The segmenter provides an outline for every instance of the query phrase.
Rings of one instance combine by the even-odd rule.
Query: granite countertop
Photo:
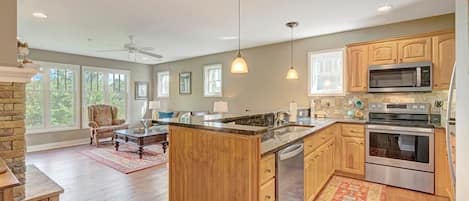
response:
[[[35,166],[33,165],[28,165],[26,168],[26,173],[25,178],[26,176],[25,189],[25,200],[39,200],[46,199],[52,196],[57,196],[65,191],[64,189],[46,175]]]
[[[242,125],[231,123],[226,123],[239,119],[257,116],[263,114],[247,115],[225,114],[211,114],[213,115],[195,116],[184,118],[160,119],[156,120],[157,123],[186,127],[217,131],[221,132],[234,133],[248,135],[262,135],[261,153],[264,154],[275,152],[312,134],[335,123],[358,123],[362,124],[366,123],[366,120],[345,119],[331,118],[316,119],[314,118],[299,118],[296,123],[292,123],[277,127],[266,127]],[[286,125],[296,125],[301,126],[304,128],[297,131],[277,132]]]
[[[275,130],[269,131],[262,136],[261,150],[261,154],[264,155],[269,153],[276,152],[290,145],[300,141],[304,138],[318,131],[328,127],[336,123],[348,123],[365,124],[366,120],[347,119],[331,118],[318,119],[312,118],[302,118],[297,121],[296,125],[306,126],[308,129],[295,132],[282,133],[276,134]],[[314,127],[308,127],[312,125]]]

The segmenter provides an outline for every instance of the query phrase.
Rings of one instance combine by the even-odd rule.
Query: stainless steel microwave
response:
[[[394,64],[390,65],[370,66],[368,69],[368,92],[421,92],[432,91],[432,62],[420,62],[416,63]]]

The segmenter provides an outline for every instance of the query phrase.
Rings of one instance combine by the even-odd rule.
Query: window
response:
[[[170,80],[169,71],[164,71],[162,72],[158,72],[157,77],[158,81],[157,86],[158,84],[157,91],[157,96],[160,97],[169,97],[169,84]]]
[[[75,129],[79,128],[79,93],[75,93],[79,88],[78,84],[79,70],[79,66],[75,65],[63,64],[44,62],[39,62],[42,68],[42,72],[36,75],[32,78],[31,82],[26,85],[26,113],[25,124],[28,133],[43,132],[43,131]]]
[[[209,97],[221,97],[222,95],[222,65],[220,64],[216,64],[214,65],[209,65],[204,67],[204,96]]]
[[[344,49],[337,49],[335,50],[329,50],[317,52],[313,52],[309,53],[309,95],[344,95],[344,63],[343,65],[344,57]]]
[[[87,109],[89,105],[102,104],[112,105],[118,108],[118,119],[128,119],[128,97],[130,86],[129,78],[131,74],[127,71],[89,67],[83,67],[83,101],[84,105],[83,110],[83,123],[85,128],[88,122],[88,118]]]

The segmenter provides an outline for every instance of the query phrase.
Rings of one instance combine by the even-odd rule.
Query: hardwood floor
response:
[[[65,189],[65,192],[60,196],[61,201],[168,201],[168,167],[159,167],[151,168],[127,175],[99,163],[80,153],[81,151],[96,148],[93,146],[84,145],[75,147],[32,153],[28,153],[26,157],[26,163],[35,165]],[[426,194],[392,187],[387,187],[386,192],[386,201],[447,201],[447,199]]]
[[[26,163],[35,165],[65,189],[65,191],[60,198],[61,201],[157,201],[168,201],[168,171],[167,167],[161,167],[150,168],[127,175],[99,163],[80,153],[81,151],[96,148],[93,146],[86,145],[82,146],[32,153],[28,153],[26,157]]]

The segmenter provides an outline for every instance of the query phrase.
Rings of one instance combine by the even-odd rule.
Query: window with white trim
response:
[[[128,101],[130,85],[129,78],[130,80],[130,73],[129,71],[89,67],[83,67],[83,78],[82,82],[83,98],[83,126],[87,128],[88,120],[88,111],[87,109],[89,105],[102,104],[111,105],[117,107],[118,111],[118,119],[128,120],[128,111],[129,106]]]
[[[309,60],[309,95],[313,96],[316,95],[344,95],[344,49],[333,49],[335,50],[330,50],[315,52],[310,52],[308,60]]]
[[[157,97],[169,97],[169,93],[170,87],[169,85],[170,81],[170,76],[169,71],[163,71],[157,73]]]
[[[45,62],[37,62],[40,64],[42,71],[33,77],[30,83],[26,84],[26,99],[25,126],[28,133],[32,133],[48,131],[74,129],[78,129],[80,124],[79,111],[80,106],[79,97],[79,73],[80,66],[76,65]]]
[[[210,65],[204,66],[204,96],[209,97],[221,97],[222,95],[222,65],[220,64],[213,64],[215,65]]]

